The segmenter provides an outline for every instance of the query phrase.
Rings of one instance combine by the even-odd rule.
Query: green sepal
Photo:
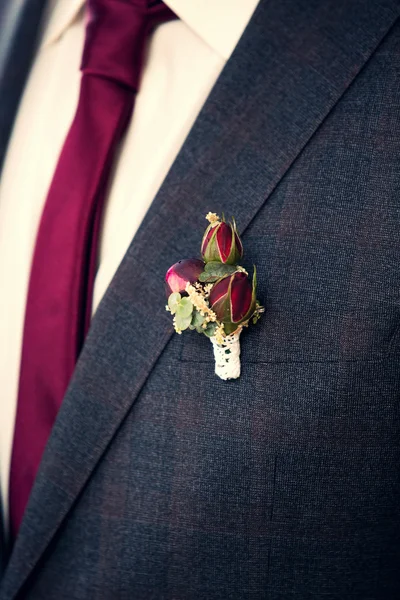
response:
[[[203,256],[203,258],[206,263],[210,261],[215,261],[215,255],[214,246],[216,234],[218,227],[219,223],[215,224],[211,224],[210,227],[214,229],[214,231],[211,237]],[[206,235],[209,229],[209,227],[206,232]]]
[[[227,265],[233,265],[237,263],[240,258],[240,256],[236,247],[235,232],[236,234],[236,225],[234,221],[231,227],[231,232],[232,236],[231,243],[231,248],[230,253],[226,262]]]
[[[233,323],[230,321],[224,323],[224,330],[226,334],[226,335],[230,335],[234,333],[240,326],[241,325],[237,323]]]
[[[261,317],[261,313],[256,311],[252,317],[252,323],[255,325]]]
[[[256,309],[257,305],[256,291],[257,285],[257,278],[256,267],[257,266],[253,265],[254,271],[253,270],[252,289],[252,301],[249,310],[242,320],[242,324],[250,320],[254,313]]]

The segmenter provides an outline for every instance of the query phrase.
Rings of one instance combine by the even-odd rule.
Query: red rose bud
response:
[[[211,290],[209,299],[210,307],[215,313],[217,317],[224,325],[225,332],[228,334],[232,333],[237,329],[239,325],[249,320],[254,312],[256,305],[256,281],[254,276],[252,284],[244,272],[235,272],[235,273],[217,282]]]
[[[204,263],[201,259],[184,259],[177,262],[177,263],[170,267],[166,274],[165,278],[168,296],[172,293],[181,292],[185,291],[187,283],[192,283],[196,282],[199,276],[204,270]]]
[[[228,224],[223,221],[216,224],[211,224],[207,229],[204,235],[201,248],[201,252],[203,257],[206,262],[216,261],[228,264],[237,264],[243,255],[243,247],[240,239],[237,233],[235,224]]]

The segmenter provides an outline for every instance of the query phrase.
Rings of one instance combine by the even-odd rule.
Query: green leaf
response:
[[[203,283],[213,283],[224,277],[228,276],[232,274],[237,271],[237,266],[233,265],[230,265],[215,261],[210,261],[205,266],[205,270],[201,273],[199,277],[199,281]]]
[[[183,331],[189,327],[191,322],[191,314],[187,317],[181,317],[180,315],[176,314],[175,319],[176,327],[182,331]]]
[[[203,283],[213,283],[217,281],[218,281],[219,277],[211,275],[204,271],[199,275],[198,280]]]
[[[181,301],[181,297],[180,293],[173,293],[169,296],[168,301],[168,306],[172,314],[176,314],[175,313],[180,302]]]
[[[208,262],[205,266],[205,272],[210,275],[220,278],[233,274],[237,270],[237,266],[233,265],[230,265],[215,261],[211,261],[213,262]]]
[[[176,313],[178,315],[182,318],[191,317],[193,310],[193,305],[189,298],[185,297],[183,297],[177,306]]]
[[[203,332],[207,337],[211,337],[214,335],[217,328],[217,324],[214,322],[212,322],[208,324],[206,329],[203,330]]]
[[[192,316],[191,325],[195,328],[201,328],[204,322],[204,316],[200,314],[200,312],[198,310],[194,309]]]

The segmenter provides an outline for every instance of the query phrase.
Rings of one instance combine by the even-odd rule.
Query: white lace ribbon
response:
[[[224,344],[218,344],[214,336],[210,338],[213,345],[214,356],[215,360],[215,372],[217,376],[224,380],[239,378],[241,369],[240,358],[240,340],[239,340],[241,331],[240,331],[225,337]]]

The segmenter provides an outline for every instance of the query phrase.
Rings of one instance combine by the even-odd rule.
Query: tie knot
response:
[[[86,30],[86,36],[81,68],[84,74],[98,76],[113,80],[137,92],[140,75],[146,38],[151,28],[158,23],[166,21],[174,17],[173,13],[162,2],[145,0],[88,0],[88,7],[89,17]]]

